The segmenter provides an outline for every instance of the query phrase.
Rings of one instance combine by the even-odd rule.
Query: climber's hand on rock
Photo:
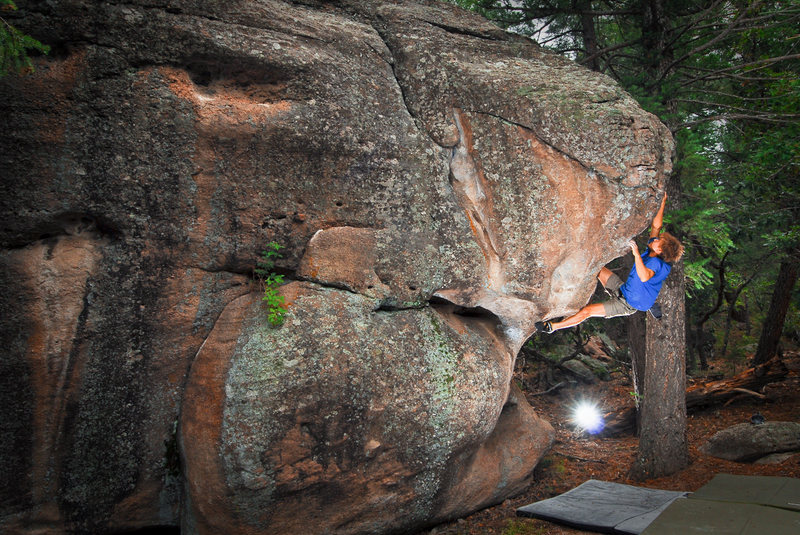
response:
[[[629,242],[629,245],[631,249],[631,251],[634,255],[635,256],[639,255],[639,251],[638,246],[635,241],[636,240],[631,239]]]

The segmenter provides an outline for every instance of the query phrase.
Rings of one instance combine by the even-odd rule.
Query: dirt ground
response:
[[[800,358],[794,356],[789,365],[790,372],[786,379],[765,387],[766,401],[746,394],[723,405],[693,411],[688,414],[688,432],[690,463],[687,468],[668,477],[643,481],[629,480],[627,473],[635,458],[639,440],[632,434],[615,438],[599,438],[578,434],[570,424],[569,408],[577,399],[592,399],[607,410],[632,404],[630,382],[620,373],[613,374],[611,380],[589,385],[583,384],[548,395],[527,395],[531,405],[554,426],[556,433],[554,445],[535,469],[535,480],[523,493],[500,504],[454,522],[437,526],[417,535],[546,535],[591,533],[561,526],[544,521],[515,516],[518,507],[558,495],[579,485],[589,479],[594,479],[668,490],[695,491],[719,473],[795,477],[800,478],[800,452],[778,464],[755,464],[731,462],[705,455],[697,449],[714,433],[731,426],[748,421],[757,410],[771,421],[800,421]],[[725,365],[720,363],[716,370],[724,369]]]

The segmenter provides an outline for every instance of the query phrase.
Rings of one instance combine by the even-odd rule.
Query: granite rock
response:
[[[646,226],[658,205],[673,146],[667,129],[608,78],[575,65],[452,5],[427,1],[249,2],[63,0],[58,2],[21,2],[12,22],[54,48],[30,76],[0,79],[0,113],[5,120],[0,145],[0,276],[3,280],[0,375],[0,478],[0,530],[19,533],[118,532],[152,526],[177,526],[190,533],[297,533],[360,533],[409,532],[501,501],[527,485],[554,432],[510,385],[514,360],[537,320],[573,313],[590,299],[599,267],[627,252],[626,242]],[[273,240],[285,247],[274,269],[285,276],[286,321],[276,329],[268,324],[253,270],[260,251]]]

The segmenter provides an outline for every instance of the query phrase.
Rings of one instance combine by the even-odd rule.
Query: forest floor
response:
[[[757,464],[732,462],[708,456],[699,451],[699,447],[716,432],[746,421],[758,410],[769,421],[800,421],[800,357],[794,352],[793,357],[783,359],[790,371],[785,380],[765,387],[766,401],[750,396],[743,396],[724,405],[691,411],[688,416],[689,466],[671,476],[643,481],[633,481],[626,475],[637,454],[638,439],[630,434],[614,438],[598,438],[577,433],[570,423],[570,408],[577,399],[591,399],[601,404],[603,410],[607,411],[632,404],[630,380],[620,373],[615,373],[609,381],[578,385],[545,395],[534,395],[527,391],[528,400],[540,415],[551,423],[556,431],[555,442],[535,470],[533,483],[521,494],[493,507],[477,512],[466,518],[436,527],[417,535],[552,535],[590,533],[539,520],[516,516],[516,508],[564,493],[589,479],[593,479],[667,490],[696,491],[719,473],[793,477],[800,478],[800,452],[778,464]],[[718,370],[728,367],[728,363],[710,363]],[[526,369],[526,373],[538,373],[535,368]],[[745,366],[738,366],[737,372],[742,372]],[[734,375],[731,369],[724,376]]]

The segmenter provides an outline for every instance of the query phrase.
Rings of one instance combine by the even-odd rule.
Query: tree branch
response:
[[[800,54],[793,54],[776,57],[767,58],[751,62],[731,66],[726,68],[709,71],[707,75],[693,78],[682,83],[681,88],[694,83],[705,80],[713,79],[718,76],[726,75],[726,77],[736,77],[735,71],[750,67],[757,67],[764,68],[776,63],[783,61],[794,60],[800,59]],[[702,69],[696,67],[692,69],[702,71]],[[771,80],[775,78],[764,78],[767,80]]]
[[[800,114],[779,113],[768,111],[757,110],[735,106],[730,104],[692,99],[675,99],[675,102],[681,102],[689,104],[696,104],[702,106],[714,108],[720,108],[747,113],[755,114],[761,116],[771,117],[772,116],[788,118],[800,118]]]
[[[748,120],[756,122],[760,122],[780,124],[792,124],[797,121],[784,120],[776,118],[763,117],[758,115],[744,114],[718,114],[713,116],[704,117],[691,121],[685,122],[677,126],[672,132],[673,134],[682,129],[709,122],[727,120]]]
[[[709,48],[724,39],[735,28],[736,28],[741,21],[739,20],[743,14],[740,12],[729,24],[727,28],[710,40],[702,45],[684,54],[684,55],[670,63],[664,70],[659,78],[658,83],[662,82],[667,73],[671,72],[675,65],[680,64],[688,58],[692,57]],[[760,2],[760,0],[756,0],[750,7],[752,9],[756,8]]]
[[[607,53],[636,44],[641,43],[641,38],[637,38],[629,41],[608,47],[598,51],[595,53],[582,59],[580,63],[584,63],[590,61]]]
[[[725,262],[731,251],[727,250],[720,261],[718,268],[719,278],[719,284],[717,290],[717,294],[716,301],[713,307],[708,311],[696,322],[696,325],[700,330],[708,319],[721,308],[724,298],[725,274]]]

